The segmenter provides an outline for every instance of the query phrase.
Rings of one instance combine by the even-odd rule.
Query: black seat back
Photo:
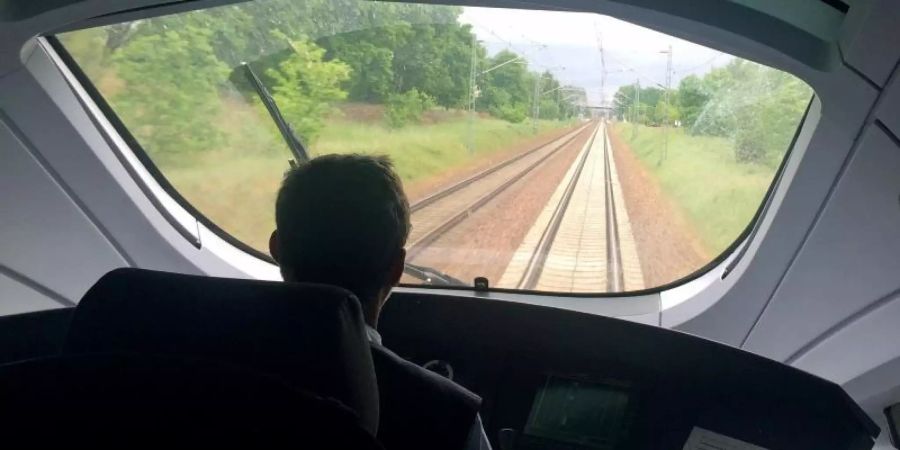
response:
[[[10,448],[234,448],[240,445],[250,448],[282,447],[317,449],[379,449],[373,437],[359,426],[356,415],[338,403],[292,389],[280,380],[243,369],[209,362],[150,356],[96,354],[44,358],[0,366],[0,433]]]
[[[330,286],[203,277],[135,269],[117,269],[101,278],[87,293],[76,308],[64,348],[63,354],[79,354],[97,352],[117,352],[201,358],[234,364],[278,376],[291,386],[336,399],[357,413],[362,427],[374,434],[378,423],[378,399],[374,371],[359,304],[354,296],[346,290]]]
[[[0,317],[0,364],[23,360],[57,355],[61,352],[74,308],[63,308],[18,314]]]

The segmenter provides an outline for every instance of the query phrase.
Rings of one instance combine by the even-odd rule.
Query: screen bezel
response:
[[[639,401],[638,391],[632,383],[620,380],[579,375],[550,373],[544,375],[543,382],[534,393],[531,408],[522,431],[523,437],[528,439],[563,443],[567,445],[581,447],[587,449],[608,449],[617,448],[632,440],[634,429],[637,425],[636,418]],[[583,439],[562,437],[558,434],[542,432],[536,429],[535,423],[540,413],[539,404],[543,395],[550,386],[559,382],[578,383],[583,385],[599,387],[611,391],[622,393],[626,396],[627,402],[623,410],[621,420],[624,425],[620,427],[618,435],[609,439],[607,445],[591,441],[597,437],[591,436]]]

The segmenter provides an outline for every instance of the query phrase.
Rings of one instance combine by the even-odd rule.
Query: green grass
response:
[[[257,118],[250,112],[243,116],[229,118],[227,145],[220,150],[187,160],[173,162],[157,161],[166,177],[189,202],[214,222],[239,239],[260,250],[266,251],[269,232],[274,228],[274,199],[283,174],[288,167],[289,154],[283,143],[264,130],[264,124],[253,125]],[[470,152],[467,147],[469,124],[463,117],[434,124],[409,126],[395,130],[380,124],[340,121],[331,121],[311,147],[312,156],[333,153],[388,154],[394,161],[396,169],[405,183],[427,179],[458,167],[475,162],[518,143],[536,138],[529,123],[514,124],[491,118],[479,118],[474,122],[475,152]],[[539,135],[569,125],[560,122],[541,122]],[[243,114],[232,109],[231,116]]]
[[[351,122],[335,122],[326,127],[314,147],[314,154],[347,153],[383,154],[391,157],[400,176],[406,182],[417,181],[440,173],[449,169],[507,148],[517,142],[534,138],[531,125],[527,123],[515,124],[492,118],[479,118],[473,123],[474,137],[474,153],[467,148],[469,125],[466,119],[456,119],[436,124],[404,127],[395,131],[379,124],[366,124]],[[561,127],[565,124],[553,122],[542,122],[538,133]]]
[[[732,244],[753,218],[774,176],[776,169],[765,165],[735,162],[732,142],[725,138],[687,135],[680,129],[670,129],[667,159],[661,162],[664,145],[664,128],[639,127],[635,136],[632,124],[619,123],[613,127],[620,137],[628,142],[633,152],[660,184],[663,191],[683,210],[709,252],[717,255]]]

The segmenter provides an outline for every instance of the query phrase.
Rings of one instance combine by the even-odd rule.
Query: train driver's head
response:
[[[367,323],[375,327],[382,306],[402,275],[406,256],[404,248],[411,227],[409,205],[400,180],[388,158],[384,156],[346,155],[327,155],[315,158],[292,169],[287,173],[277,196],[275,213],[276,229],[271,236],[269,245],[271,255],[278,262],[284,281],[325,283],[345,288],[356,294],[362,304]]]

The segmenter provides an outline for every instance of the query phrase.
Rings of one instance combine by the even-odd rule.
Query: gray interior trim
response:
[[[821,343],[853,323],[897,299],[900,294],[900,287],[874,302],[868,304],[858,311],[849,316],[844,318],[794,352],[783,361],[787,364],[793,364],[799,359],[820,345]]]
[[[0,109],[0,121],[5,124],[13,135],[40,165],[60,188],[71,202],[82,212],[88,220],[129,266],[135,266],[134,260],[125,250],[122,246],[112,235],[102,222],[97,218],[72,189],[52,166],[34,146],[30,140],[7,114],[4,110]]]
[[[845,68],[852,72],[856,75],[861,79],[869,84],[872,88],[877,90],[881,90],[881,87],[865,74],[847,62],[847,60],[844,54],[844,51],[841,45],[837,46],[843,64]]]
[[[79,93],[76,85],[78,81],[64,73],[61,73],[63,79],[74,94],[78,103],[91,122],[122,165],[131,176],[136,184],[151,202],[157,207],[161,214],[173,227],[176,231],[196,248],[201,248],[201,242],[199,238],[199,233],[196,228],[196,220],[193,221],[194,231],[189,229],[162,203],[143,177],[138,173],[124,155],[123,151],[113,138],[109,127],[105,126],[93,112],[87,103],[87,99]],[[56,60],[61,60],[60,56],[53,45],[47,44],[44,49],[50,57]],[[63,61],[55,61],[58,65],[62,65]]]
[[[80,29],[97,27],[147,18],[149,16],[162,16],[190,11],[246,2],[252,0],[194,0],[182,1],[177,1],[145,6],[112,13],[65,25],[56,29],[47,31],[42,34],[54,34],[63,33]]]
[[[860,145],[862,135],[869,128],[864,125],[872,123],[881,128],[889,137],[894,137],[890,131],[876,120],[875,116],[884,97],[879,96],[868,112],[863,126],[859,128],[853,140],[854,144],[843,160],[837,176],[828,191],[820,206],[817,210],[811,225],[806,231],[799,245],[792,254],[788,267],[793,267],[795,263],[820,221],[826,209],[825,207],[832,199],[841,179],[843,178]],[[780,275],[773,293],[767,299],[764,305],[760,310],[753,323],[742,339],[740,345],[743,348],[757,327],[761,319],[765,315],[777,293],[783,284],[790,271],[786,270]],[[891,78],[896,77],[898,72],[896,66]]]
[[[57,292],[30,278],[25,275],[20,273],[5,265],[0,264],[0,272],[15,281],[41,294],[62,306],[71,307],[76,306],[76,302],[69,299]]]

